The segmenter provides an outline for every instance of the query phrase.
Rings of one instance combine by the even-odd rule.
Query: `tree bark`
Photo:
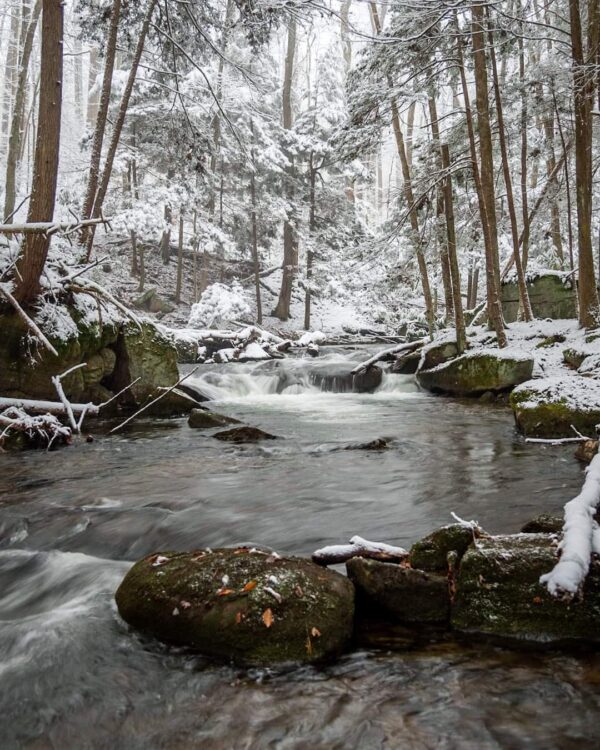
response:
[[[589,53],[595,61],[599,32],[598,25],[598,0],[588,0],[588,55],[584,51],[584,46],[580,4],[584,0],[569,0],[573,68],[575,137],[576,199],[578,223],[579,275],[579,319],[581,327],[595,327],[598,301],[594,268],[591,221],[592,217],[592,113],[595,90],[594,77],[586,69]]]
[[[63,71],[63,0],[43,0],[41,52],[41,80],[38,121],[44,123],[44,127],[38,128],[33,175],[33,186],[27,221],[32,222],[49,221],[53,220],[59,158]],[[30,304],[40,291],[40,281],[50,244],[50,236],[40,233],[26,235],[16,265],[16,284],[13,297],[22,305]]]
[[[118,30],[120,17],[121,0],[113,0],[111,11],[109,31],[107,39],[102,86],[91,149],[90,162],[86,191],[82,208],[82,219],[91,218],[97,191],[100,168],[100,164],[110,101],[113,72],[115,63]],[[84,246],[91,235],[88,230],[84,230],[80,238]]]
[[[180,208],[179,223],[178,246],[177,269],[177,275],[175,297],[176,305],[181,303],[183,271],[183,246],[184,218],[183,207]]]
[[[88,74],[88,87],[87,110],[86,119],[88,128],[95,124],[97,119],[99,106],[99,96],[97,91],[95,91],[95,86],[99,70],[98,50],[93,46],[90,50],[90,54]]]
[[[288,320],[290,316],[290,308],[293,283],[298,268],[298,247],[296,233],[289,214],[284,222],[283,231],[283,273],[279,298],[273,315],[281,320]],[[283,102],[283,129],[291,130],[293,122],[292,103],[291,99],[294,67],[294,61],[296,42],[296,20],[292,17],[288,25],[288,33],[283,90],[282,98]],[[287,154],[292,164],[285,177],[285,194],[288,205],[293,204],[295,171],[292,156]]]
[[[42,5],[41,0],[37,1],[29,19],[24,37],[20,60],[15,100],[13,109],[7,156],[5,190],[4,218],[12,215],[15,209],[16,193],[16,180],[20,157],[22,150],[22,143],[24,128],[25,103],[27,92],[27,82],[29,66],[35,34]]]
[[[316,193],[315,189],[316,185],[317,170],[314,164],[314,153],[311,151],[309,164],[309,245],[307,249],[306,260],[306,276],[307,280],[305,292],[304,330],[310,330],[312,292],[311,289],[311,282],[313,274],[313,262],[314,258],[313,245],[315,240],[316,222]]]

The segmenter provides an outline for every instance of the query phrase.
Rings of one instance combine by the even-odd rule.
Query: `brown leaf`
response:
[[[262,619],[266,627],[268,628],[272,626],[274,619],[272,611],[269,607],[263,612],[262,617]]]
[[[539,596],[535,596],[533,599],[533,603],[537,605],[542,604],[542,598]]]
[[[311,635],[314,637],[319,637],[321,636],[321,632],[315,627],[314,626],[311,630]]]
[[[233,589],[225,588],[221,588],[221,589],[217,591],[217,595],[220,596],[224,596],[236,593]]]
[[[257,587],[257,583],[255,580],[249,581],[251,582],[246,583],[242,589],[243,592],[247,592],[252,590]]]
[[[241,611],[238,611],[236,614],[236,623],[239,624],[241,623],[242,619],[242,615]]]

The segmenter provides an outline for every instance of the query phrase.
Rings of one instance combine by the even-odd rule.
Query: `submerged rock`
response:
[[[450,603],[447,577],[418,570],[398,564],[381,562],[364,558],[355,557],[346,562],[347,574],[361,596],[357,600],[357,611],[363,609],[366,615],[373,603],[397,620],[406,623],[422,623],[443,622],[449,619]]]
[[[581,597],[569,603],[553,597],[539,581],[540,576],[551,571],[558,559],[557,539],[550,534],[521,534],[481,539],[466,552],[461,562],[455,601],[452,610],[452,626],[459,631],[547,643],[578,640],[600,642],[600,562],[593,560]]]
[[[241,443],[258,442],[264,440],[270,440],[277,439],[277,437],[252,426],[241,426],[217,433],[212,437],[222,441],[237,443]]]
[[[208,655],[231,659],[250,664],[265,665],[291,661],[312,662],[340,653],[347,645],[352,635],[354,610],[354,589],[348,579],[338,573],[321,568],[309,561],[296,558],[284,558],[265,552],[242,548],[182,553],[168,552],[151,555],[136,563],[127,574],[115,595],[119,613],[132,626],[169,643],[188,646]]]
[[[202,409],[195,408],[191,410],[188,420],[189,427],[194,428],[201,428],[206,429],[225,426],[230,424],[241,423],[237,419]]]
[[[344,450],[362,450],[377,451],[385,449],[389,446],[387,442],[384,438],[377,438],[367,442],[359,443],[351,443],[345,446],[344,445]]]
[[[452,552],[456,553],[459,560],[473,541],[473,530],[468,526],[459,523],[446,526],[436,530],[414,544],[411,548],[409,555],[409,559],[412,567],[425,571],[448,572],[448,554]]]
[[[517,426],[527,436],[546,438],[574,437],[571,425],[584,434],[591,436],[595,434],[595,426],[600,423],[600,383],[594,379],[577,376],[553,377],[527,382],[515,389],[510,396],[510,404],[513,409]]]
[[[473,350],[430,369],[419,369],[416,376],[419,384],[428,390],[462,396],[478,395],[487,391],[500,392],[511,388],[530,379],[532,375],[534,359],[518,350],[501,349],[499,350]]]
[[[381,368],[375,365],[370,366],[363,372],[353,375],[351,371],[342,366],[333,365],[329,363],[314,368],[310,374],[311,382],[324,391],[337,392],[353,392],[360,393],[371,392],[381,385],[383,374]]]

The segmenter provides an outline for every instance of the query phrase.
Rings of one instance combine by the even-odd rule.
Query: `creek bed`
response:
[[[49,454],[36,452],[0,456],[0,747],[5,748],[332,748],[573,748],[600,744],[600,655],[556,652],[530,653],[465,643],[410,644],[401,639],[361,644],[334,665],[281,670],[244,670],[211,663],[196,655],[165,647],[130,632],[116,614],[112,594],[132,561],[155,550],[262,544],[282,552],[307,555],[321,545],[346,541],[353,534],[406,546],[439,525],[451,522],[451,511],[496,533],[511,532],[539,512],[559,512],[564,501],[579,491],[583,471],[573,458],[573,449],[526,444],[515,432],[511,412],[505,407],[438,398],[419,392],[410,377],[387,375],[374,394],[323,392],[315,384],[315,371],[348,369],[365,354],[330,352],[323,360],[202,367],[194,377],[196,386],[211,390],[215,408],[284,438],[263,444],[234,447],[212,439],[210,431],[191,430],[183,419],[158,421],[140,419],[113,437],[99,424],[95,442]],[[382,451],[342,450],[346,444],[386,437],[389,447]]]

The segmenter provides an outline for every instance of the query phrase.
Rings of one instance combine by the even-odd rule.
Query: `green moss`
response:
[[[510,403],[514,413],[517,425],[524,434],[531,437],[550,438],[573,437],[571,425],[584,434],[594,433],[596,424],[600,423],[600,409],[592,409],[585,411],[572,409],[565,397],[543,399],[542,395],[534,391],[530,391],[526,388],[521,388],[511,394]]]
[[[448,553],[456,551],[459,560],[473,541],[473,530],[467,526],[460,524],[451,524],[433,532],[414,544],[411,549],[409,558],[413,568],[428,571],[448,572]]]
[[[116,593],[117,606],[122,617],[131,625],[170,643],[187,645],[207,654],[234,659],[245,663],[264,664],[288,661],[314,661],[341,651],[347,644],[352,632],[354,605],[353,587],[348,580],[336,573],[321,568],[308,561],[294,558],[280,558],[268,553],[242,549],[236,550],[197,551],[192,553],[160,553],[165,560],[152,555],[136,563],[126,576]]]
[[[454,628],[463,631],[543,642],[578,640],[600,641],[600,564],[594,561],[581,598],[569,603],[551,596],[539,581],[541,575],[550,571],[558,560],[556,543],[553,536],[546,534],[522,534],[478,540],[477,546],[471,547],[464,556],[461,563],[451,621]]]
[[[417,379],[421,386],[435,392],[440,392],[466,396],[477,395],[487,391],[497,392],[509,389],[531,378],[533,367],[533,359],[524,360],[514,359],[483,352],[475,352],[451,360],[431,370],[418,370]]]

